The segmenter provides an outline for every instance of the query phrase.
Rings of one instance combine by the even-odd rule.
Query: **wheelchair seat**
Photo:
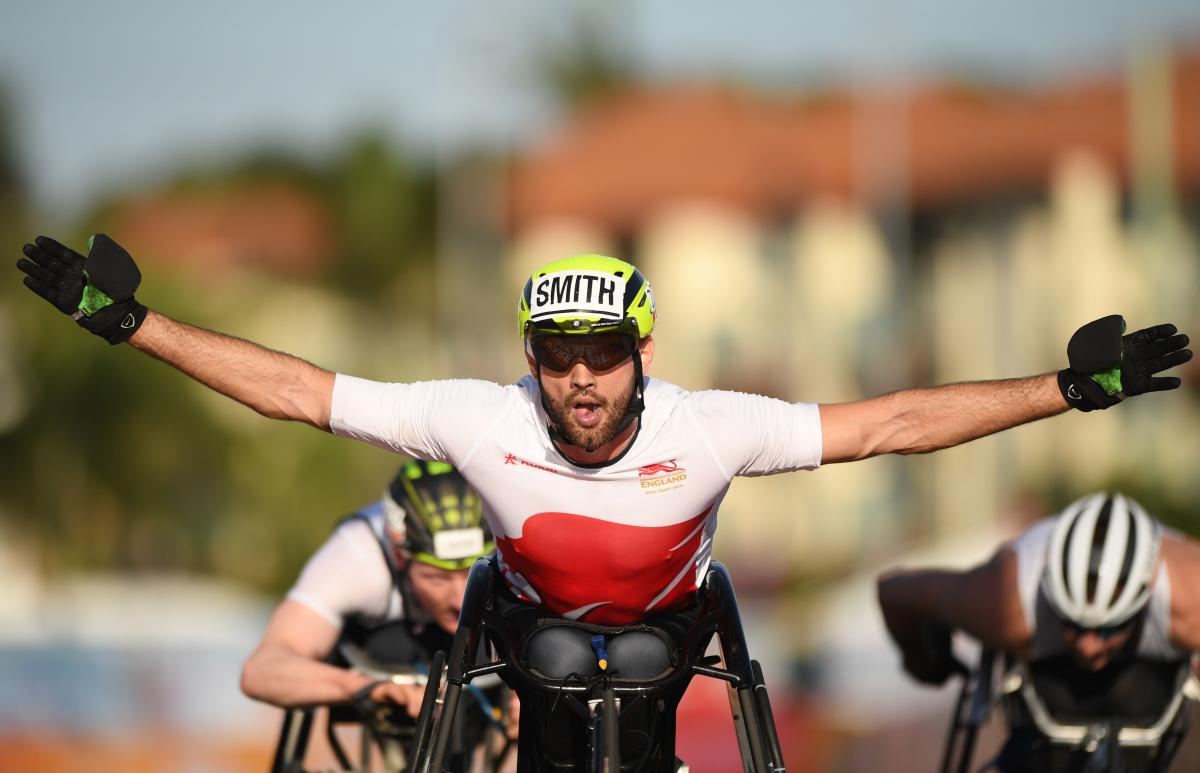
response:
[[[693,676],[701,675],[724,680],[729,686],[737,733],[748,771],[780,771],[784,769],[760,667],[749,657],[731,583],[724,567],[713,561],[692,607],[680,614],[660,616],[631,626],[600,626],[554,617],[514,598],[503,584],[493,560],[484,558],[472,567],[453,648],[448,658],[447,686],[440,713],[435,718],[435,690],[428,689],[418,724],[415,760],[418,770],[439,770],[448,717],[455,717],[459,690],[477,676],[498,672],[522,699],[521,732],[518,741],[518,770],[589,770],[588,746],[598,741],[589,726],[601,708],[618,707],[607,731],[614,736],[611,744],[630,754],[612,769],[674,773],[678,764],[674,752],[676,708]],[[537,633],[553,626],[568,626],[615,641],[633,631],[653,633],[673,643],[671,666],[651,678],[634,679],[603,673],[549,677],[529,664],[527,646]],[[478,652],[481,638],[489,640],[499,657],[490,663],[463,656],[468,652]],[[703,655],[715,635],[720,643],[721,655],[707,658]]]

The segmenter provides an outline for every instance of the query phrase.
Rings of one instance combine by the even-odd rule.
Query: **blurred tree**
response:
[[[276,593],[290,585],[303,562],[343,515],[379,496],[398,461],[395,456],[361,444],[339,442],[304,426],[270,422],[187,381],[184,377],[126,347],[108,347],[27,293],[11,275],[0,291],[0,404],[20,404],[20,412],[0,430],[0,517],[38,545],[48,573],[104,569],[214,572]],[[433,187],[427,174],[415,173],[377,136],[357,139],[330,164],[314,164],[276,153],[257,153],[227,167],[183,170],[161,188],[166,193],[191,192],[218,198],[273,182],[312,194],[330,210],[339,237],[326,276],[314,277],[310,286],[260,268],[243,267],[219,293],[197,291],[195,276],[167,262],[143,262],[145,278],[139,296],[172,316],[286,349],[290,341],[300,355],[343,370],[370,372],[380,355],[372,336],[336,336],[337,341],[313,341],[332,325],[354,330],[430,317],[431,292],[396,295],[388,291],[421,283],[400,280],[406,271],[414,274],[433,248]],[[24,207],[9,146],[0,147],[0,195],[13,195],[20,206],[0,209],[0,229],[13,235],[10,253],[29,237],[29,226],[13,215]],[[96,206],[73,232],[56,234],[71,244],[82,245],[90,232],[115,230],[126,194],[118,192]],[[295,298],[309,309],[303,319],[285,320],[268,298]],[[330,283],[354,300],[348,305]]]
[[[13,113],[7,87],[0,82],[0,243],[7,247],[11,245],[25,225],[28,213],[23,192],[23,186],[17,158],[17,145],[14,134],[13,123]]]
[[[28,222],[28,211],[21,172],[18,165],[16,144],[13,129],[13,111],[6,87],[0,82],[0,246],[13,262],[20,256],[20,247],[24,240]],[[11,272],[7,282],[0,283],[0,435],[21,420],[28,403],[28,391],[24,389],[19,376],[19,364],[22,348],[21,323],[12,310],[11,299],[26,293],[15,271]],[[0,496],[0,517],[3,517],[4,498]]]
[[[570,113],[595,100],[630,88],[637,81],[633,61],[632,46],[627,43],[628,35],[621,27],[630,16],[623,3],[584,4],[572,18],[565,35],[559,39],[550,38],[543,49],[534,55],[533,66],[536,73],[549,87],[553,95]]]
[[[1098,490],[1122,493],[1133,498],[1144,507],[1148,514],[1167,526],[1196,538],[1200,538],[1200,505],[1189,493],[1180,491],[1178,486],[1149,469],[1134,469],[1127,472],[1112,476]],[[1077,486],[1064,479],[1056,477],[1046,482],[1042,499],[1049,504],[1047,513],[1057,513],[1087,492],[1080,492]]]
[[[435,189],[432,174],[412,164],[378,133],[365,133],[349,143],[328,178],[327,190],[338,233],[339,250],[330,265],[329,278],[336,287],[357,298],[379,301],[391,295],[398,281],[425,270],[431,274],[436,230]],[[431,304],[429,293],[405,297],[410,302]]]

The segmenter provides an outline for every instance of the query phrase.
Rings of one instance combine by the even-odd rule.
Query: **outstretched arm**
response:
[[[1125,335],[1125,320],[1117,314],[1084,325],[1071,337],[1067,347],[1069,367],[1053,374],[1007,380],[957,383],[928,389],[906,390],[863,401],[820,406],[823,436],[823,459],[824,463],[851,461],[885,453],[924,453],[950,447],[1008,428],[1061,413],[1070,408],[1086,411],[1109,408],[1134,395],[1179,388],[1180,378],[1156,375],[1191,360],[1188,337],[1169,324],[1160,324]]]
[[[296,357],[266,348],[242,339],[221,334],[174,320],[149,310],[143,323],[128,341],[133,347],[167,363],[212,389],[244,404],[268,418],[302,421],[328,431],[335,374]]]
[[[823,442],[823,463],[852,461],[886,453],[925,453],[953,446],[1012,427],[1064,412],[1070,408],[1060,392],[1055,373],[1025,378],[959,383],[930,388],[905,390],[862,401],[820,406]]]
[[[299,602],[286,598],[275,611],[261,642],[244,664],[241,680],[241,689],[249,697],[281,707],[299,707],[350,701],[357,692],[374,683],[370,677],[320,661],[334,648],[339,631],[326,620]],[[370,696],[374,701],[387,701],[404,706],[410,715],[415,716],[419,710],[423,694],[422,686],[381,682],[371,687]]]
[[[877,587],[879,604],[889,633],[902,653],[905,669],[920,681],[939,684],[949,675],[953,660],[949,648],[949,634],[954,630],[962,630],[985,645],[1020,654],[1029,643],[1031,634],[1018,593],[1016,555],[1004,547],[987,562],[968,571],[920,570],[895,570],[880,576]]]
[[[26,274],[24,284],[86,329],[114,345],[128,341],[134,347],[169,364],[211,388],[238,401],[271,418],[302,421],[323,429],[329,429],[334,374],[297,358],[239,339],[178,322],[153,312],[133,298],[142,276],[134,260],[121,246],[100,233],[90,240],[88,257],[44,235],[22,248],[25,256],[16,266]]]

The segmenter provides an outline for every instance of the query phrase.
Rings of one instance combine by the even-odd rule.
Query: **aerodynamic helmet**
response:
[[[474,561],[494,548],[492,535],[483,514],[482,502],[474,490],[454,467],[442,462],[410,461],[402,466],[389,486],[384,506],[388,529],[394,534],[403,534],[399,549],[407,558],[450,570],[469,568]]]
[[[518,333],[524,338],[534,335],[583,335],[603,333],[628,333],[638,340],[651,334],[657,317],[651,285],[634,265],[619,259],[593,254],[586,254],[556,260],[534,271],[525,284],[518,302]]]
[[[1145,606],[1150,596],[1150,584],[1156,570],[1161,541],[1161,528],[1136,501],[1121,494],[1098,493],[1078,500],[1063,510],[1053,528],[1041,588],[1058,616],[1083,628],[1111,627],[1128,621]]]

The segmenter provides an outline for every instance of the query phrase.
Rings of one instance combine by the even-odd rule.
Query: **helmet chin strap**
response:
[[[639,432],[640,430],[640,417],[645,408],[644,393],[644,377],[636,340],[633,353],[634,375],[634,392],[628,404],[624,415],[614,434],[614,438],[627,428],[634,420],[639,420]],[[541,363],[534,360],[537,366],[536,379],[539,387],[541,404],[546,415],[548,424],[547,429],[550,438],[556,443],[574,448],[582,448],[568,439],[555,419],[542,383],[541,372]]]

